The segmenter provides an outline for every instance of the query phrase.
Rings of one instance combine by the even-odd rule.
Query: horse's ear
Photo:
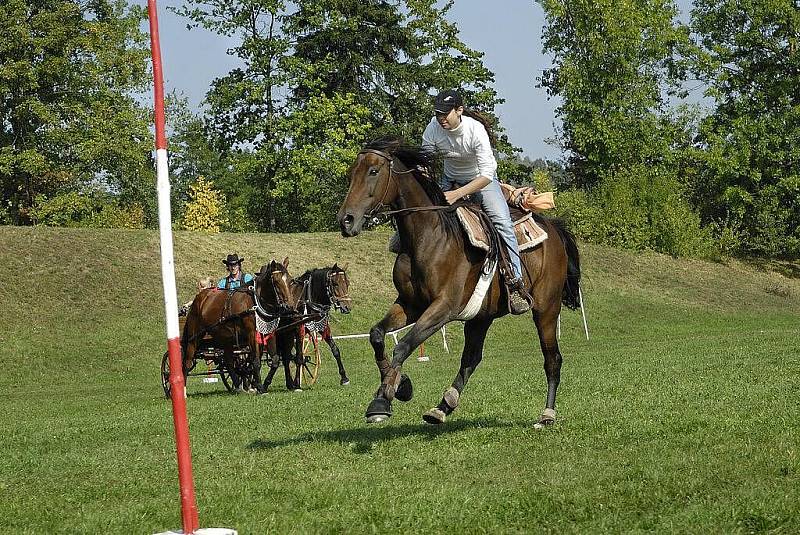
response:
[[[284,268],[288,269],[289,260],[288,256],[286,256],[283,261],[282,263],[284,267]]]

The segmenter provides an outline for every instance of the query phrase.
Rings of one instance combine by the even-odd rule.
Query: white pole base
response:
[[[201,528],[195,531],[194,530],[194,535],[238,535],[236,530],[231,529],[227,528]],[[177,531],[170,531],[154,534],[155,535],[183,535],[184,533],[182,529]]]

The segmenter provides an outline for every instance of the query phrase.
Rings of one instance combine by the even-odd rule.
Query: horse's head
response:
[[[368,220],[377,216],[384,209],[392,204],[398,195],[398,187],[397,180],[393,178],[393,172],[394,158],[390,153],[382,150],[367,148],[360,152],[350,170],[350,183],[347,195],[337,214],[337,219],[343,236],[348,237],[356,236]]]
[[[346,314],[350,313],[352,299],[349,295],[349,280],[346,273],[347,264],[341,267],[336,264],[328,271],[327,284],[328,296],[333,307],[342,313]]]
[[[279,313],[287,313],[294,310],[291,304],[292,297],[291,284],[292,278],[288,271],[288,256],[280,263],[274,260],[267,264],[263,265],[256,277],[255,292],[262,306],[267,305],[273,305]]]

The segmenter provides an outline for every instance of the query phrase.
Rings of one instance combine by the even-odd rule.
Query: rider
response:
[[[248,284],[254,279],[253,275],[249,273],[242,273],[241,267],[244,257],[239,257],[237,253],[233,253],[228,255],[223,261],[228,270],[228,275],[219,280],[217,287],[221,289],[232,290]]]
[[[497,165],[493,152],[493,138],[488,121],[475,112],[464,108],[462,96],[456,90],[445,90],[438,94],[434,101],[434,115],[423,134],[422,146],[436,151],[444,157],[444,172],[440,184],[447,200],[451,204],[464,197],[471,195],[474,200],[480,203],[506,245],[512,272],[506,279],[510,300],[510,309],[513,314],[520,314],[530,309],[529,298],[524,286],[517,242],[508,206],[501,191],[496,173]]]

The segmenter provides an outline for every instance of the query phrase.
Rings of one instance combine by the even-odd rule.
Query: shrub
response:
[[[182,221],[182,227],[187,230],[203,231],[215,233],[219,232],[221,227],[227,224],[226,211],[226,202],[223,194],[213,188],[213,182],[200,176],[195,183],[189,186],[189,201],[186,205]]]

